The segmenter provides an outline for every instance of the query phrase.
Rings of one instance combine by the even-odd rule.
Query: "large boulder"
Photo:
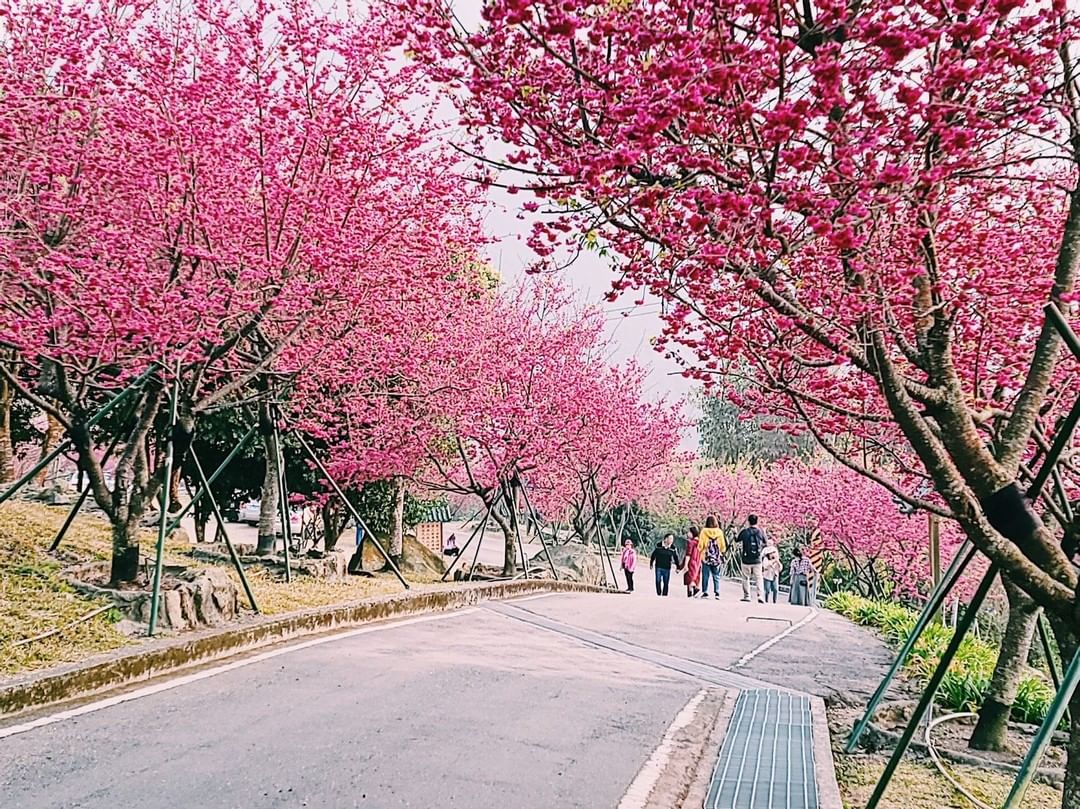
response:
[[[598,551],[575,542],[562,545],[549,546],[552,560],[560,580],[576,581],[599,586],[604,586],[605,578]],[[542,575],[551,575],[547,557],[549,551],[541,551],[530,559],[530,569]]]

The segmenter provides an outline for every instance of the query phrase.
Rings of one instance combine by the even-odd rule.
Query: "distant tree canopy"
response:
[[[766,417],[749,415],[729,398],[730,392],[744,390],[747,383],[733,380],[715,393],[699,393],[701,416],[698,423],[700,452],[702,456],[721,464],[746,463],[756,465],[790,457],[804,458],[813,453],[813,439],[807,435],[795,436],[778,429],[768,429]]]

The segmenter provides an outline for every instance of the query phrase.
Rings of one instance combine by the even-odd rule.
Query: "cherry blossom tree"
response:
[[[408,271],[454,230],[469,197],[449,169],[454,159],[429,144],[433,125],[413,98],[415,71],[393,57],[394,40],[377,20],[331,17],[304,3],[80,4],[54,0],[14,0],[1,5],[0,66],[6,102],[0,116],[0,193],[3,197],[0,343],[18,352],[19,368],[1,370],[18,393],[55,417],[73,440],[96,501],[114,523],[112,581],[131,581],[138,575],[138,522],[161,489],[163,464],[162,405],[174,379],[180,380],[179,425],[173,436],[181,456],[200,414],[249,396],[270,398],[303,363],[366,316],[366,304],[407,284],[423,288],[425,275]],[[106,396],[154,364],[161,370],[137,398],[111,488],[85,423]]]
[[[1077,649],[1075,571],[1052,531],[1023,499],[1017,483],[1037,435],[1050,428],[1075,383],[1075,367],[1060,364],[1060,341],[1040,311],[1047,302],[1069,312],[1080,258],[1080,196],[1076,184],[1080,125],[1075,55],[1077,16],[1063,1],[917,4],[735,0],[718,4],[566,4],[507,0],[487,4],[479,31],[467,31],[437,3],[425,4],[416,50],[431,57],[437,77],[467,86],[462,113],[477,134],[477,152],[491,133],[512,145],[507,154],[482,161],[487,177],[529,188],[554,217],[537,223],[533,246],[547,260],[598,243],[621,258],[613,291],[644,288],[671,302],[665,343],[685,359],[688,373],[708,379],[750,366],[757,387],[738,404],[809,431],[842,463],[869,476],[912,505],[950,520],[1050,615],[1066,655]],[[1080,806],[1080,732],[1075,732],[1064,805]],[[917,496],[917,481],[931,482],[941,501]]]

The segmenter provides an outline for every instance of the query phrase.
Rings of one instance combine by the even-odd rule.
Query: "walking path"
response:
[[[724,693],[764,686],[823,694],[852,672],[841,658],[879,667],[889,659],[886,649],[836,616],[823,612],[774,644],[770,642],[809,614],[802,608],[741,603],[729,584],[721,601],[662,598],[640,591],[631,597],[573,594],[536,597],[368,628],[205,670],[167,690],[148,688],[123,702],[102,702],[79,714],[0,739],[0,792],[11,805],[31,809],[133,805],[153,809],[178,806],[339,807],[457,806],[475,808],[615,807],[626,799],[632,786],[666,795],[665,764],[679,759],[678,734],[691,731],[705,708],[719,714]],[[719,740],[700,739],[710,764],[716,761]],[[625,806],[660,806],[654,801],[628,799]],[[845,649],[822,649],[823,643],[847,644]],[[672,719],[692,717],[681,731]]]

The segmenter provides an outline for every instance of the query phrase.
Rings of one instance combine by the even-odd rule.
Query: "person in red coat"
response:
[[[699,591],[699,586],[702,569],[702,562],[699,538],[699,529],[691,526],[687,540],[687,551],[685,561],[684,583],[687,587],[687,597],[695,597]]]

